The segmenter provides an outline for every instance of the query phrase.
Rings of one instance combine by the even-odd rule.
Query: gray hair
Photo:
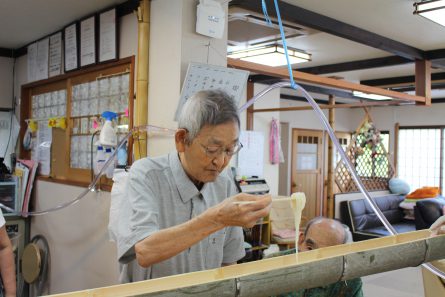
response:
[[[196,93],[186,101],[181,111],[178,122],[178,128],[182,128],[188,131],[187,140],[186,138],[187,143],[191,143],[203,127],[207,125],[213,126],[230,122],[237,123],[240,127],[240,120],[237,106],[232,97],[222,90],[204,90]]]

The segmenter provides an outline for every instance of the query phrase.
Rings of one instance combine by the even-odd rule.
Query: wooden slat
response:
[[[303,82],[332,87],[353,91],[360,91],[366,93],[374,94],[391,97],[391,98],[414,102],[421,102],[426,103],[426,98],[424,97],[411,95],[403,93],[385,89],[363,85],[342,80],[338,80],[330,78],[297,71],[293,71],[293,76],[296,82]],[[287,68],[283,67],[273,67],[229,58],[227,60],[228,66],[253,72],[281,78],[287,78],[289,77]]]
[[[340,280],[345,280],[366,275],[417,265],[423,262],[445,258],[445,235],[431,238],[429,230],[423,230],[348,244],[319,249],[294,255],[290,255],[224,267],[217,269],[196,272],[133,283],[55,295],[54,296],[151,296],[176,296],[180,297],[201,296],[265,296],[328,284]]]

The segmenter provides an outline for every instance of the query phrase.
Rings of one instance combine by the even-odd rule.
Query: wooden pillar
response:
[[[334,200],[333,186],[334,180],[334,168],[333,164],[334,160],[334,154],[333,143],[330,137],[328,137],[328,160],[327,191],[327,209],[329,218],[334,218],[334,209],[335,205]],[[329,111],[329,124],[335,132],[335,108],[331,108]],[[335,99],[333,95],[329,95],[329,105],[335,105]]]
[[[149,28],[150,6],[149,0],[141,0],[137,13],[138,21],[138,47],[137,64],[136,93],[135,116],[135,127],[148,124],[148,72],[149,50]],[[135,139],[133,152],[136,160],[147,156],[147,134],[145,131],[141,131],[134,136]]]
[[[415,103],[417,104],[429,106],[431,105],[431,61],[425,60],[415,60],[415,87],[416,95],[420,96],[425,97],[425,102],[419,103]]]

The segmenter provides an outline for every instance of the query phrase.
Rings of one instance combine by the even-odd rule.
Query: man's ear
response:
[[[176,150],[179,152],[184,152],[185,150],[186,143],[187,131],[186,129],[177,129],[175,133],[175,140]]]
[[[298,245],[302,245],[304,243],[305,237],[303,233],[304,232],[299,232],[299,234]]]

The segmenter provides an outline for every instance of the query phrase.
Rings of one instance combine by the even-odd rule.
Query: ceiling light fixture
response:
[[[353,91],[353,96],[358,97],[364,98],[372,100],[390,100],[393,98],[389,97],[375,94],[370,94],[358,91]]]
[[[415,11],[412,13],[417,14],[445,27],[445,0],[426,0],[428,1],[423,1],[414,3]]]
[[[260,47],[236,51],[227,54],[229,58],[239,59],[245,61],[266,65],[271,66],[280,66],[288,64],[285,57],[285,52],[282,45],[269,45]],[[306,62],[311,61],[311,54],[298,50],[290,48],[287,49],[290,63],[291,64]]]

